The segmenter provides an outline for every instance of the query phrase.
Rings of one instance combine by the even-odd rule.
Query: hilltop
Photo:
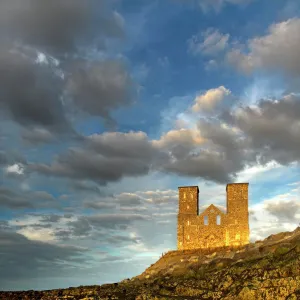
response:
[[[28,299],[32,300],[61,299],[91,300],[100,299],[184,299],[246,299],[250,300],[269,299],[278,299],[295,300],[300,299],[300,226],[291,232],[285,232],[272,235],[262,241],[258,241],[239,248],[226,248],[199,250],[169,251],[141,274],[135,277],[116,283],[97,286],[82,286],[74,288],[44,291],[4,292],[0,292],[0,299]]]

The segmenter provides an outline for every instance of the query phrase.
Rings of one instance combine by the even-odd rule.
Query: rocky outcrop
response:
[[[32,300],[63,299],[89,300],[94,299],[187,299],[215,299],[236,300],[240,299],[257,300],[263,299],[292,300],[300,299],[300,228],[298,227],[295,231],[273,235],[262,241],[237,249],[200,250],[170,251],[148,268],[140,275],[117,283],[98,286],[84,286],[60,290],[15,292],[0,292],[0,299],[28,299]]]

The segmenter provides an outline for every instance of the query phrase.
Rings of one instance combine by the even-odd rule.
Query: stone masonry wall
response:
[[[224,213],[212,204],[205,211],[198,215],[198,195],[199,191],[197,186],[189,187],[179,187],[179,206],[177,228],[177,248],[180,250],[186,249],[211,248],[229,246],[238,246],[250,243],[249,242],[248,200],[248,199],[248,183],[240,184],[227,184],[227,213]],[[209,222],[205,225],[205,219]]]

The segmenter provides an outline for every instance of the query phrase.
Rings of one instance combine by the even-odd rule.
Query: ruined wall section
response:
[[[243,245],[249,243],[249,225],[248,202],[248,183],[238,183],[234,184],[228,184],[226,189],[227,193],[227,207],[228,225],[228,229],[229,243],[232,245]]]
[[[198,197],[199,191],[197,186],[189,187],[179,187],[179,203],[177,237],[177,248],[180,250],[185,249],[208,248],[245,245],[249,243],[248,196],[248,183],[242,184],[228,184],[226,189],[227,193],[227,213],[224,213],[212,204],[203,212],[198,217]],[[217,218],[219,215],[219,221]]]
[[[187,240],[196,240],[198,235],[197,229],[195,226],[196,218],[198,215],[198,204],[199,206],[198,197],[199,191],[198,186],[191,186],[187,187],[178,187],[179,193],[179,206],[177,227],[178,225],[177,232],[177,249],[184,249],[184,246]],[[193,230],[191,233],[187,233],[185,228],[188,223],[188,226],[192,226]]]
[[[213,205],[210,205],[205,211],[198,216],[192,219],[191,223],[185,223],[183,227],[184,229],[183,245],[185,249],[206,248],[221,247],[225,246],[225,233],[226,215]],[[217,222],[218,215],[220,219],[220,223]],[[205,222],[205,217],[206,219],[207,222]]]

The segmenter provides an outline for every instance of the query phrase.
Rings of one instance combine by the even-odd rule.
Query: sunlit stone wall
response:
[[[227,212],[224,213],[212,204],[205,211],[198,215],[198,197],[199,191],[197,186],[179,187],[179,203],[177,237],[177,248],[180,250],[187,249],[206,248],[210,248],[228,246],[237,246],[249,243],[249,230],[248,207],[248,183],[238,183],[234,184],[228,184],[226,188],[227,194]]]

